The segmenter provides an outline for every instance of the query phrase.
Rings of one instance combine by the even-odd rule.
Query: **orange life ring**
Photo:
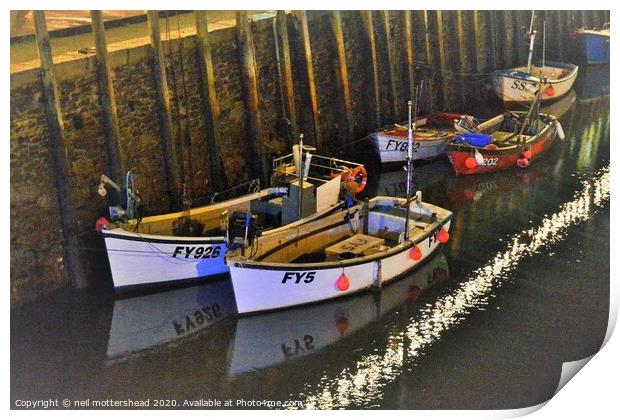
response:
[[[367,172],[364,166],[356,166],[351,173],[346,176],[346,181],[347,187],[351,190],[356,194],[361,192],[365,189],[367,182]]]
[[[333,179],[337,177],[342,175],[343,176],[343,180],[347,179],[348,177],[351,173],[351,169],[344,165],[341,165],[339,169],[334,170],[330,170],[330,178]]]

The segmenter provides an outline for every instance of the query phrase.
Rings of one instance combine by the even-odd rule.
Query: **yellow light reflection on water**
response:
[[[566,236],[568,227],[587,220],[595,209],[604,205],[610,197],[610,172],[608,166],[596,172],[593,178],[582,182],[582,188],[574,194],[574,199],[561,205],[557,212],[544,218],[538,226],[519,232],[509,239],[507,248],[474,272],[454,291],[423,308],[420,315],[412,318],[405,329],[389,337],[385,348],[360,358],[353,368],[344,369],[335,377],[324,376],[317,385],[308,384],[302,395],[293,398],[304,401],[304,408],[329,409],[348,406],[354,404],[368,407],[377,406],[385,386],[401,373],[404,365],[418,357],[422,351],[438,340],[446,330],[460,323],[473,310],[483,308],[493,296],[491,292],[500,285],[523,259],[559,242]]]

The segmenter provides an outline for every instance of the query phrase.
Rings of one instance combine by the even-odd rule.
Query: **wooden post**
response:
[[[164,155],[164,170],[166,175],[168,192],[171,202],[173,208],[178,208],[180,202],[182,183],[181,169],[179,163],[176,143],[172,129],[172,121],[170,105],[170,97],[167,84],[167,80],[163,49],[160,35],[159,18],[158,11],[148,10],[147,15],[149,32],[150,36],[152,57],[152,66],[153,76],[157,100],[159,107],[158,111],[160,124],[160,133],[162,150]]]
[[[313,68],[311,47],[306,11],[298,11],[297,14],[300,21],[304,51],[309,91],[311,109],[312,115],[315,140],[314,146],[318,147],[322,146],[322,138],[320,126],[318,101],[316,91],[314,72]]]
[[[390,75],[390,89],[392,100],[393,118],[396,119],[400,118],[399,112],[401,99],[398,93],[396,85],[397,76],[395,63],[394,62],[394,54],[392,44],[392,33],[390,25],[390,21],[389,10],[383,10],[382,12],[384,28],[385,28],[386,42],[386,47],[388,59],[388,67]]]
[[[485,11],[476,10],[474,13],[474,20],[476,51],[476,61],[477,71],[480,73],[488,71],[490,69],[489,56],[489,48],[487,34],[488,36],[488,17]]]
[[[458,47],[458,55],[459,59],[458,66],[460,72],[469,75],[476,72],[475,53],[474,46],[475,42],[472,36],[473,32],[473,11],[468,11],[460,10],[455,13],[457,13],[456,20]],[[473,83],[462,83],[459,90],[463,105],[471,101],[477,91]],[[462,80],[470,80],[466,77],[462,77]]]
[[[255,175],[260,177],[263,184],[267,182],[269,175],[269,165],[267,157],[264,150],[264,142],[265,140],[260,117],[257,72],[255,55],[252,34],[249,23],[248,16],[246,11],[236,11],[236,17],[237,37],[239,46],[241,51],[242,71],[242,77],[246,107],[246,113],[249,124],[249,141],[253,157],[252,164],[254,168]]]
[[[412,25],[412,18],[411,11],[407,10],[403,11],[404,15],[404,29],[407,69],[408,73],[409,91],[409,99],[414,101],[415,91],[414,64],[413,30]]]
[[[107,58],[107,46],[105,36],[105,32],[101,10],[92,10],[90,13],[93,33],[96,51],[96,69],[102,108],[103,122],[106,138],[106,147],[108,155],[108,170],[110,174],[117,182],[121,182],[125,172],[123,163],[122,150],[120,143],[120,134],[115,96],[111,74]]]
[[[295,98],[294,83],[292,69],[292,63],[289,40],[287,20],[287,13],[283,10],[278,10],[276,17],[277,28],[280,39],[279,43],[281,55],[281,73],[283,76],[283,88],[284,92],[287,117],[290,124],[291,139],[293,143],[296,142],[299,136],[299,131],[297,121],[297,115],[295,103]]]
[[[82,288],[88,285],[80,257],[80,243],[76,235],[73,194],[70,187],[72,177],[71,166],[65,141],[64,125],[60,103],[60,96],[54,70],[52,54],[49,36],[43,11],[33,10],[36,43],[41,65],[40,74],[45,102],[49,135],[49,148],[51,164],[59,207],[63,241],[64,258],[71,285]]]
[[[443,105],[445,107],[451,104],[451,98],[450,91],[452,87],[448,79],[448,58],[446,53],[445,42],[452,42],[452,38],[446,39],[444,32],[444,24],[443,26],[445,12],[437,9],[436,14],[437,40],[440,67]]]
[[[501,51],[503,55],[503,66],[508,67],[513,67],[516,63],[514,62],[515,30],[514,22],[511,10],[504,10],[499,13],[502,13],[501,26],[503,27],[504,35],[504,43],[502,46]]]
[[[221,169],[222,168],[219,147],[219,139],[217,127],[217,123],[220,112],[220,108],[215,85],[215,79],[211,51],[208,36],[208,29],[207,12],[203,10],[195,10],[195,14],[197,46],[202,78],[202,85],[204,101],[204,107],[206,127],[206,142],[209,158],[209,173],[210,181],[213,185],[215,190],[219,190],[223,189],[227,182],[225,174]]]
[[[372,11],[368,10],[366,11],[361,11],[364,24],[368,38],[371,55],[371,60],[373,84],[373,88],[375,111],[375,121],[377,129],[382,126],[381,114],[380,85],[377,55],[376,41],[374,30]]]
[[[346,142],[352,135],[353,122],[352,119],[350,92],[348,76],[348,71],[346,57],[346,52],[344,44],[344,38],[342,28],[342,21],[340,11],[334,10],[331,15],[331,22],[332,30],[336,45],[337,51],[337,63],[339,83],[343,104],[343,119],[346,124],[346,130],[341,130],[340,134],[341,142]]]

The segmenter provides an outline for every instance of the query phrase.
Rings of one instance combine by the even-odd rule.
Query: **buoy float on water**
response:
[[[95,224],[95,230],[99,233],[101,233],[103,229],[105,229],[110,222],[104,217],[99,217],[101,218],[98,218]]]
[[[350,287],[350,283],[348,278],[343,272],[339,277],[336,282],[336,287],[341,291],[346,291]]]
[[[529,159],[528,159],[524,157],[517,160],[517,165],[521,168],[525,168],[529,166]]]

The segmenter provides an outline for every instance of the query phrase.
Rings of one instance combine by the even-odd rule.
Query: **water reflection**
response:
[[[110,330],[107,352],[108,358],[116,358],[152,348],[163,344],[173,342],[197,333],[236,314],[236,309],[232,287],[229,281],[223,280],[190,287],[153,294],[124,299],[115,300]]]
[[[323,349],[351,335],[373,322],[378,320],[404,303],[417,301],[431,287],[444,285],[448,281],[449,271],[446,257],[440,252],[416,271],[384,288],[379,295],[367,293],[318,305],[314,305],[280,312],[264,314],[238,319],[230,363],[229,374],[235,376],[281,364],[291,360],[318,354]]]
[[[300,395],[306,408],[328,409],[358,404],[372,406],[381,399],[383,390],[388,383],[401,373],[404,365],[422,354],[424,349],[439,340],[445,331],[462,322],[472,310],[484,308],[490,298],[491,293],[522,260],[563,240],[570,226],[588,219],[595,209],[605,204],[609,197],[609,166],[598,171],[592,179],[583,181],[580,189],[575,192],[572,200],[561,205],[555,213],[546,217],[535,227],[521,231],[507,239],[507,246],[484,265],[476,270],[461,283],[457,289],[424,308],[420,317],[411,318],[409,323],[400,331],[390,336],[385,349],[362,357],[356,361],[354,369],[346,369],[333,377],[325,377],[315,386],[310,386]]]

